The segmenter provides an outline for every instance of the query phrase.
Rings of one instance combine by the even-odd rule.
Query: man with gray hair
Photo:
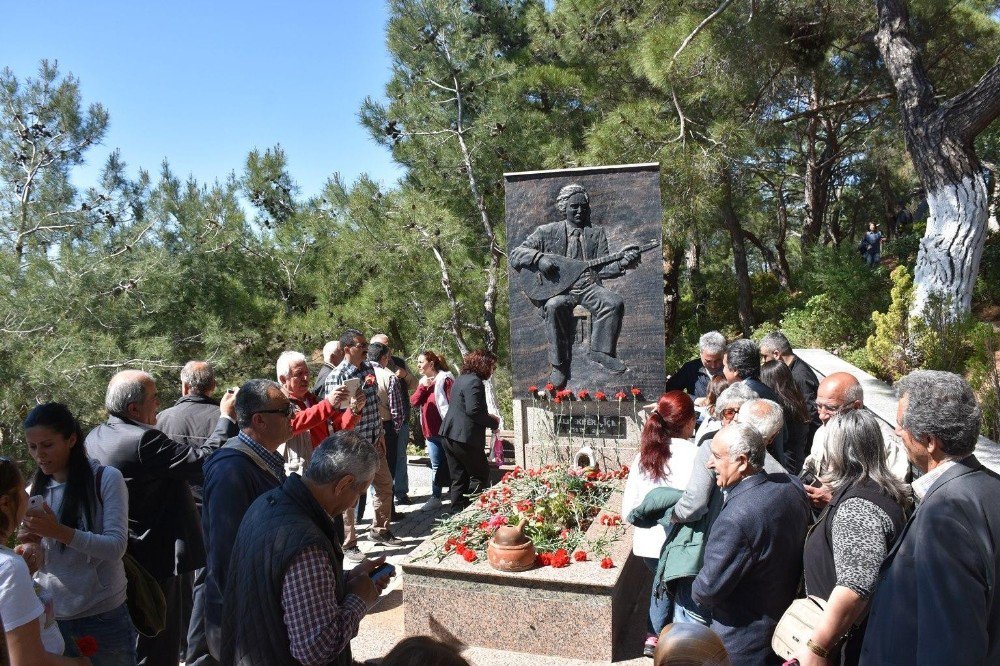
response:
[[[222,631],[224,664],[351,664],[350,640],[357,634],[359,624],[391,579],[390,575],[374,578],[369,575],[384,563],[384,557],[361,563],[345,573],[342,539],[330,518],[355,506],[361,493],[372,483],[383,455],[370,440],[352,431],[337,432],[318,446],[303,476],[292,473],[281,485],[258,498],[246,513],[235,540],[225,596],[227,608]]]
[[[702,404],[707,393],[708,385],[712,378],[723,373],[723,358],[726,348],[726,338],[717,331],[711,331],[702,335],[699,340],[699,357],[683,364],[677,372],[667,378],[666,391],[675,390],[683,390],[694,397],[696,406]]]
[[[760,352],[762,363],[772,360],[782,361],[789,369],[796,385],[806,402],[811,421],[811,425],[808,435],[809,439],[819,426],[820,422],[816,406],[816,399],[819,380],[814,371],[793,353],[791,345],[787,337],[781,331],[775,331],[766,335],[760,342]]]
[[[692,584],[692,601],[711,612],[711,627],[722,640],[733,664],[764,664],[776,661],[769,644],[776,624],[795,596],[802,571],[803,546],[811,515],[809,505],[799,480],[787,474],[767,474],[763,469],[766,452],[764,441],[757,429],[738,422],[723,428],[712,441],[708,468],[715,472],[717,484],[725,496],[724,505],[712,526],[706,543],[703,566]]]
[[[895,384],[898,399],[896,427],[911,462],[925,474],[911,484],[918,506],[882,565],[881,580],[874,594],[860,664],[1000,664],[1000,599],[997,582],[1000,578],[1000,476],[982,465],[974,456],[983,413],[968,383],[956,374],[922,369],[911,373]]]
[[[340,364],[344,357],[344,353],[340,340],[333,340],[327,342],[324,346],[322,352],[323,363],[317,374],[316,380],[312,388],[312,392],[320,399],[325,398],[325,385],[326,379],[332,370],[333,370]]]
[[[739,339],[730,344],[727,348],[723,358],[723,372],[726,378],[730,383],[741,382],[755,392],[761,398],[777,403],[779,399],[772,389],[760,381],[760,368],[761,364],[760,349],[754,341],[746,339]],[[787,423],[783,421],[783,426],[779,433],[770,443],[770,450],[777,460],[785,460],[785,444],[788,439],[788,430]]]
[[[159,400],[154,378],[147,373],[137,370],[123,370],[113,376],[108,385],[105,402],[109,420],[90,431],[86,439],[87,454],[103,465],[115,467],[124,475],[129,495],[129,537],[128,552],[156,579],[167,600],[167,626],[155,637],[140,636],[137,650],[141,663],[176,666],[181,638],[181,587],[181,577],[204,566],[205,556],[201,524],[189,483],[202,480],[202,462],[222,444],[222,437],[191,444],[176,442],[155,427]],[[216,432],[225,432],[227,424],[220,422]]]

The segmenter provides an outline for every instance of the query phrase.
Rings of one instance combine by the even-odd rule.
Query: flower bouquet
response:
[[[560,568],[569,565],[571,561],[586,561],[589,553],[602,560],[602,567],[611,567],[609,546],[626,533],[620,516],[608,514],[604,509],[615,492],[621,492],[622,481],[628,474],[627,466],[613,472],[600,472],[591,468],[569,468],[550,465],[536,469],[523,470],[517,466],[505,475],[499,484],[484,492],[473,505],[461,513],[440,522],[431,537],[443,546],[428,553],[440,561],[453,554],[473,563],[484,560],[489,541],[498,528],[525,520],[523,532],[533,543],[537,554],[536,565]],[[587,530],[595,521],[608,527],[598,538],[588,539]]]

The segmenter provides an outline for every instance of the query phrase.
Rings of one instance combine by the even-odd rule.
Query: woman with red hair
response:
[[[631,465],[622,500],[622,515],[626,516],[641,503],[650,490],[664,486],[684,490],[690,477],[697,448],[691,440],[694,432],[696,417],[692,398],[683,391],[673,390],[662,395],[643,426],[639,451]],[[650,528],[635,528],[633,538],[633,551],[655,574],[663,545],[667,535],[661,524]],[[658,599],[654,592],[650,598],[644,654],[651,657],[656,648],[657,638],[671,614],[672,601],[663,593]]]

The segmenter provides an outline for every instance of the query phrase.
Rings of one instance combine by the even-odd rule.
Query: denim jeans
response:
[[[674,602],[665,591],[658,599],[656,593],[657,582],[655,576],[659,560],[651,557],[641,557],[642,561],[654,575],[652,590],[650,596],[647,624],[647,635],[657,637],[674,613]]]
[[[678,580],[674,600],[673,622],[678,623],[697,623],[708,627],[711,623],[711,613],[695,603],[691,595],[692,585],[694,578],[690,577]]]
[[[59,620],[58,625],[65,641],[65,656],[76,657],[82,656],[77,649],[76,640],[89,635],[96,640],[98,652],[90,658],[93,666],[133,666],[137,663],[136,648],[137,633],[128,612],[127,604],[124,604],[110,611],[74,620]]]
[[[404,421],[397,434],[397,456],[393,488],[394,494],[396,498],[401,498],[409,493],[406,447],[409,439],[409,423]]]
[[[439,467],[443,465],[447,465],[443,444],[443,438],[440,436],[434,436],[426,439],[427,446],[432,470],[432,497],[442,499],[442,487],[433,482]]]

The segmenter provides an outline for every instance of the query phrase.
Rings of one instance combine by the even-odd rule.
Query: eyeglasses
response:
[[[727,418],[733,418],[737,415],[739,410],[734,408],[726,408],[721,411],[722,417]]]
[[[824,404],[817,402],[816,405],[817,410],[833,414],[837,413],[844,409],[845,405],[840,405],[836,406],[832,405]]]
[[[293,416],[295,412],[295,407],[290,401],[284,408],[278,409],[259,410],[252,413],[253,414],[281,414],[289,418]]]

